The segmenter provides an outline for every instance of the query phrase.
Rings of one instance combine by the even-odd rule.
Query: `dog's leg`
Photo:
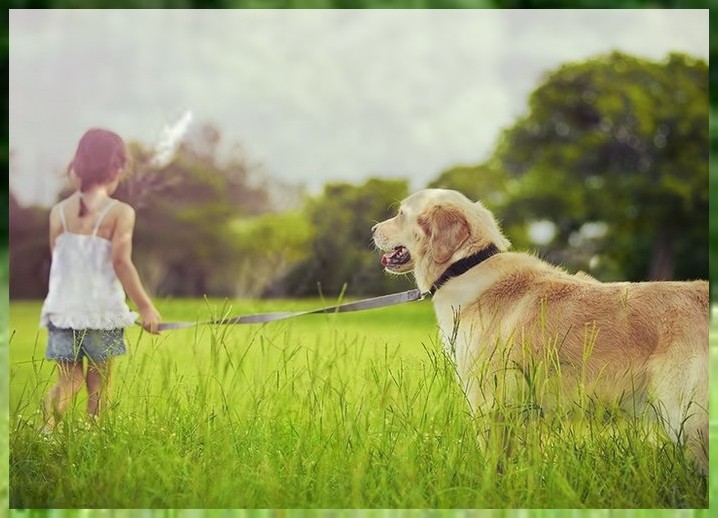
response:
[[[707,413],[702,410],[702,419],[696,419],[686,431],[689,449],[699,469],[704,476],[708,476],[709,466],[709,459],[708,455],[709,445],[708,441],[709,433],[708,417]]]
[[[512,369],[500,368],[495,367],[496,363],[491,362],[483,364],[480,368],[481,372],[473,372],[462,383],[477,426],[478,442],[483,450],[489,473],[505,474],[515,450],[516,433],[515,428],[517,421],[516,406],[511,403],[515,393],[515,373]]]
[[[653,368],[652,376],[653,382],[650,391],[654,399],[652,405],[659,420],[673,442],[685,445],[701,473],[706,476],[708,472],[708,379],[707,358],[698,357],[679,365],[672,365],[670,369]]]

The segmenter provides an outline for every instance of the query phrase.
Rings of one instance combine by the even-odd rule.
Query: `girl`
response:
[[[103,129],[90,129],[81,139],[67,173],[78,181],[79,190],[54,206],[50,213],[50,247],[52,255],[48,294],[41,311],[41,325],[48,327],[47,359],[58,361],[58,379],[45,398],[45,431],[52,430],[85,381],[88,393],[87,412],[92,418],[99,413],[109,384],[112,358],[126,353],[123,328],[134,324],[138,315],[130,310],[125,301],[127,295],[137,307],[142,327],[155,334],[161,317],[144,289],[131,258],[135,213],[131,206],[111,198],[127,163],[127,154],[124,142],[117,134]],[[85,356],[88,361],[86,373],[82,370]]]

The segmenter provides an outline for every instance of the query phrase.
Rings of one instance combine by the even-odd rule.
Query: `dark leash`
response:
[[[416,301],[423,300],[428,293],[422,293],[418,288],[406,291],[357,301],[348,303],[305,311],[289,312],[275,312],[237,316],[199,322],[163,322],[158,325],[158,331],[186,328],[201,325],[229,325],[252,324],[271,322],[302,316],[316,314],[346,313],[386,307]]]
[[[186,328],[201,325],[233,325],[265,323],[314,314],[324,314],[354,312],[381,308],[421,300],[434,294],[442,285],[450,279],[461,275],[501,251],[493,243],[488,246],[476,253],[455,262],[438,278],[427,293],[417,289],[365,299],[353,302],[305,311],[291,312],[276,312],[236,316],[219,319],[196,322],[183,321],[175,322],[162,322],[157,326],[158,331]]]

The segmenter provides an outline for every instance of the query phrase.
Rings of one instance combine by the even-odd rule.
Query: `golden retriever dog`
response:
[[[554,384],[536,394],[542,409],[555,408],[559,401],[575,401],[582,395],[593,401],[619,406],[636,415],[658,418],[673,441],[687,445],[704,474],[708,468],[708,362],[709,297],[707,281],[676,282],[602,283],[584,273],[571,274],[532,255],[507,251],[511,245],[489,210],[454,190],[430,189],[417,192],[403,201],[397,215],[372,227],[375,246],[385,252],[380,263],[391,273],[414,273],[419,290],[432,294],[434,307],[445,348],[455,363],[457,375],[474,414],[484,414],[518,393],[528,370],[540,364]],[[517,373],[514,378],[496,376],[500,371]]]

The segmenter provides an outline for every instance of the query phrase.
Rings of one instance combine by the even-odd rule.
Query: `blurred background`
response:
[[[115,194],[137,208],[134,258],[146,285],[155,296],[289,297],[381,294],[412,286],[411,278],[387,276],[371,243],[370,226],[392,214],[403,197],[426,186],[457,189],[494,210],[516,250],[529,250],[572,271],[584,270],[604,281],[709,278],[709,27],[708,10],[636,10],[248,11],[62,11],[10,10],[9,15],[9,286],[11,298],[43,298],[46,293],[50,260],[47,240],[49,207],[72,191],[64,173],[81,135],[90,127],[106,127],[123,135],[133,154],[133,171]],[[171,162],[155,167],[150,161],[163,129],[189,110],[194,117]]]

